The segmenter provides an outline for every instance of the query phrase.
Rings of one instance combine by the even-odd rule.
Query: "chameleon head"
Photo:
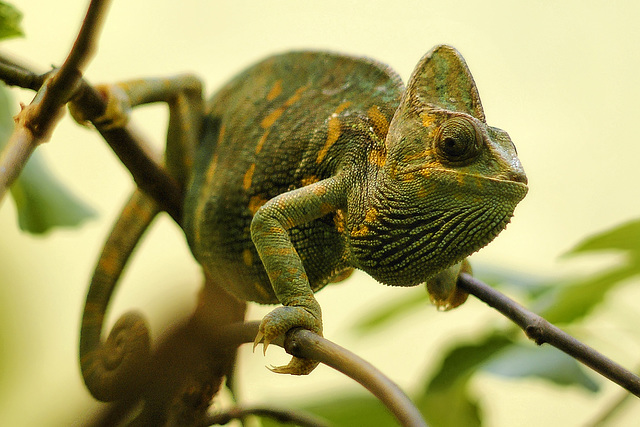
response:
[[[487,125],[474,81],[463,59],[456,50],[448,46],[438,46],[422,58],[412,76],[390,126],[386,141],[387,158],[378,175],[378,184],[372,192],[370,204],[360,226],[351,233],[351,244],[361,268],[380,281],[392,285],[409,286],[423,282],[445,268],[457,263],[493,240],[510,220],[517,204],[527,193],[527,179],[507,132]]]

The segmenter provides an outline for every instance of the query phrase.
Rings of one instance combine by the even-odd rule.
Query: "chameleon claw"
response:
[[[267,348],[271,342],[271,341],[265,338],[263,341],[263,355],[266,355]]]
[[[260,330],[257,334],[253,344],[253,350],[255,353],[255,350],[258,345],[262,340],[264,337],[264,332],[263,334]]]

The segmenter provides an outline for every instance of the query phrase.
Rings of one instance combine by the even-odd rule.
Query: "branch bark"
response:
[[[87,65],[96,49],[97,43],[97,36],[103,25],[110,0],[92,0],[90,4],[84,21],[73,47],[63,65],[58,71],[48,76],[40,87],[31,104],[23,109],[16,117],[16,126],[0,159],[0,202],[7,190],[19,175],[37,146],[48,141],[53,130],[64,112],[63,108],[75,91],[84,69]]]
[[[538,315],[526,309],[503,294],[477,279],[463,272],[458,281],[458,287],[464,291],[475,296],[479,299],[498,311],[518,325],[528,337],[539,345],[547,343],[557,348],[624,388],[640,398],[640,378],[610,359],[568,334]]]
[[[140,135],[136,134],[129,128],[105,129],[99,124],[95,124],[98,131],[131,174],[135,182],[140,189],[157,201],[162,208],[180,225],[182,215],[183,190],[171,176],[166,172],[159,159],[155,158],[147,143]],[[42,87],[53,72],[42,74],[38,74],[18,64],[4,55],[0,55],[0,77],[7,85],[36,90]],[[75,104],[82,112],[85,117],[96,118],[102,116],[106,108],[106,103],[99,93],[83,79],[81,79],[73,96]],[[0,179],[4,173],[0,168]],[[18,174],[22,167],[15,169]]]

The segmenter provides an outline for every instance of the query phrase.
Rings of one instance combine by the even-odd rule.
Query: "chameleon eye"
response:
[[[446,160],[455,163],[463,162],[475,156],[479,149],[482,137],[479,131],[472,121],[463,117],[453,117],[445,122],[440,128],[437,136],[436,145],[437,152]]]

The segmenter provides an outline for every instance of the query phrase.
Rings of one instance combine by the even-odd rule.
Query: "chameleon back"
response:
[[[251,238],[250,225],[255,212],[267,201],[282,193],[317,182],[333,175],[347,162],[346,145],[355,143],[349,136],[348,122],[366,123],[383,139],[402,95],[403,85],[398,76],[386,66],[369,60],[322,52],[296,52],[271,57],[251,67],[234,78],[209,100],[193,174],[185,206],[185,229],[191,249],[208,274],[222,286],[241,299],[267,303],[278,302]],[[337,211],[305,225],[289,229],[290,238],[304,265],[312,289],[316,291],[348,269],[343,212]]]

